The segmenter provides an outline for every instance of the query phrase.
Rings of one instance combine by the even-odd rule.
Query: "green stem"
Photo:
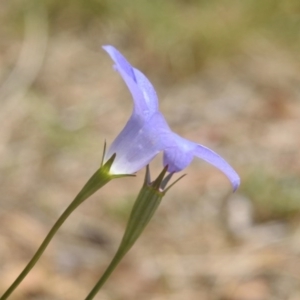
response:
[[[130,249],[136,241],[143,231],[151,219],[153,215],[158,207],[165,193],[156,188],[152,186],[147,184],[146,179],[144,184],[136,200],[134,205],[122,240],[117,252],[111,262],[102,276],[88,295],[84,300],[92,300],[106,281],[117,266],[121,260]],[[166,173],[164,171],[163,175]]]
[[[113,259],[102,276],[96,284],[92,290],[89,294],[85,299],[86,300],[90,300],[94,298],[100,289],[104,284],[122,259],[126,253],[119,251],[117,251],[117,252]]]
[[[11,294],[23,280],[37,262],[58,230],[74,210],[85,200],[93,194],[112,179],[116,177],[109,175],[107,165],[102,166],[89,180],[72,202],[63,213],[54,225],[44,240],[35,254],[27,265],[24,269],[12,284],[3,295],[0,300],[4,300],[8,298]]]

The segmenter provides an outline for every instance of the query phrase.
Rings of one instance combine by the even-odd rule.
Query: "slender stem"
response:
[[[70,215],[80,204],[112,179],[115,178],[108,174],[107,169],[102,166],[89,180],[72,202],[63,213],[56,222],[53,226],[44,240],[30,261],[24,269],[12,284],[3,295],[0,300],[4,300],[8,298],[11,294],[23,280],[37,262],[58,230],[65,221]]]
[[[86,300],[92,300],[96,295],[100,289],[104,284],[110,276],[111,274],[117,266],[122,259],[126,253],[127,252],[118,251],[111,262],[102,276],[96,284],[89,294],[85,299]]]

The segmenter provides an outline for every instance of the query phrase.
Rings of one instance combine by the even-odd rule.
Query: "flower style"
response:
[[[131,66],[122,54],[112,46],[102,46],[107,52],[115,63],[114,67],[120,74],[130,91],[133,98],[134,104],[132,115],[123,129],[114,141],[104,156],[104,163],[115,153],[116,157],[110,170],[111,174],[133,174],[148,164],[159,152],[163,151],[163,165],[168,167],[168,172],[173,173],[181,171],[189,165],[195,156],[202,159],[216,167],[224,173],[230,181],[235,191],[240,183],[240,179],[238,175],[230,165],[220,156],[208,148],[183,138],[172,131],[168,125],[158,106],[158,99],[153,86],[143,73]]]

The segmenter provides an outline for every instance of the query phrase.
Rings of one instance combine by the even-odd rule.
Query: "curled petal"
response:
[[[202,159],[216,167],[226,175],[230,181],[232,185],[234,190],[236,190],[240,183],[240,179],[238,175],[234,170],[224,159],[214,152],[208,148],[185,139],[174,133],[170,131],[170,133],[164,136],[164,153],[163,162],[164,166],[168,165],[168,171],[172,173],[173,172],[178,172],[182,170],[188,166],[192,162],[194,155]]]
[[[194,155],[202,159],[211,164],[220,170],[227,176],[231,183],[234,191],[237,189],[240,183],[240,179],[238,175],[235,171],[224,159],[214,152],[208,148],[198,144],[198,146],[196,143],[196,147],[194,150]]]
[[[134,72],[136,80],[137,83],[143,94],[144,98],[145,101],[148,107],[150,114],[155,112],[158,111],[158,100],[156,92],[152,84],[151,83],[144,74],[137,69],[134,68]]]
[[[118,69],[122,69],[125,74],[130,77],[135,81],[137,81],[136,80],[132,66],[130,64],[122,54],[116,49],[112,46],[108,45],[101,47],[108,53],[115,63]]]
[[[134,102],[134,113],[137,114],[146,120],[149,117],[156,111],[158,110],[158,101],[156,93],[152,85],[145,75],[138,70],[132,67],[122,54],[112,46],[103,46],[104,50],[106,50],[113,60],[114,60],[116,69],[120,74],[130,91],[132,95]]]

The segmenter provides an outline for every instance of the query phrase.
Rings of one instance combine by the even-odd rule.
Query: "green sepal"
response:
[[[164,168],[159,175],[156,180],[155,180],[151,183],[149,184],[151,185],[147,184],[150,186],[154,189],[156,189],[158,191],[162,191],[161,185],[163,181],[164,177],[167,172],[168,166],[165,166]]]

